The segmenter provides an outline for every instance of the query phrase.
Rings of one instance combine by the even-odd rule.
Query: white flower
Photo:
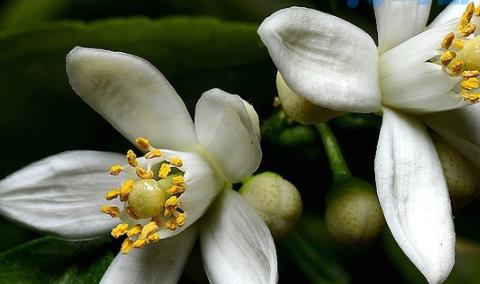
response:
[[[74,240],[94,238],[110,232],[116,237],[126,237],[120,253],[114,260],[102,279],[103,283],[177,283],[196,238],[199,234],[206,273],[212,283],[275,283],[277,279],[277,263],[274,243],[267,227],[254,210],[231,186],[256,171],[261,159],[260,139],[257,115],[252,106],[237,96],[215,89],[205,92],[197,104],[194,125],[185,106],[175,91],[160,72],[143,59],[122,53],[76,47],[67,57],[67,73],[71,84],[77,94],[127,138],[148,153],[138,160],[133,151],[128,151],[126,163],[124,154],[89,151],[72,151],[49,157],[23,168],[0,182],[0,214],[14,221],[58,238]],[[112,166],[110,176],[107,171]]]
[[[436,19],[432,24],[426,27],[431,4],[428,0],[385,0],[374,2],[379,38],[378,48],[370,36],[355,26],[336,17],[310,9],[294,7],[276,12],[262,23],[258,31],[281,75],[292,90],[316,105],[338,111],[359,112],[383,112],[383,122],[375,162],[376,181],[379,199],[387,222],[396,240],[405,253],[431,283],[442,282],[453,268],[455,236],[448,193],[438,156],[424,123],[425,122],[476,164],[480,167],[480,120],[479,107],[470,105],[480,100],[479,87],[480,62],[477,53],[480,46],[480,37],[476,37],[475,23],[479,23],[480,9],[454,1]]]

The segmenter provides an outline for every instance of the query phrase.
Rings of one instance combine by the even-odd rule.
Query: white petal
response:
[[[467,0],[453,0],[435,19],[428,27],[429,29],[441,27],[443,25],[452,21],[457,21],[457,25],[466,8],[467,4],[473,1]],[[479,0],[474,0],[475,6],[479,5]]]
[[[197,104],[195,116],[195,122],[197,137],[200,144],[206,148],[228,180],[233,183],[238,182],[254,172],[258,167],[260,163],[262,155],[260,144],[259,122],[258,117],[254,109],[247,103],[238,96],[229,94],[218,89],[212,89],[202,95]]]
[[[475,105],[452,111],[430,114],[423,117],[423,119],[429,127],[439,134],[475,165],[480,168],[480,104],[473,104]]]
[[[375,44],[368,34],[355,26],[334,16],[310,9],[297,7],[293,7],[278,11],[263,21],[258,30],[259,35],[266,46],[276,66],[290,88],[313,103],[323,107],[341,111],[372,112],[380,109],[380,97],[378,75],[378,53]]]
[[[152,283],[173,284],[177,283],[181,275],[197,236],[198,231],[196,226],[192,226],[181,234],[173,238],[160,240],[159,242],[139,249],[133,249],[127,255],[118,254],[113,261],[104,275],[100,283],[107,284],[111,283],[116,284]]]
[[[200,238],[205,270],[211,283],[226,283],[230,284],[241,283],[276,283],[278,278],[277,269],[277,260],[274,243],[268,228],[255,211],[237,192],[227,188],[216,202],[214,206],[202,222]]]
[[[387,223],[395,239],[404,252],[431,283],[439,283],[447,277],[453,266],[455,258],[455,236],[448,193],[441,166],[436,150],[425,127],[417,120],[384,107],[384,116],[375,161],[375,168],[378,196]]]
[[[447,26],[441,29],[429,30],[424,32],[396,47],[382,54],[380,58],[380,78],[382,93],[382,99],[384,104],[393,108],[402,110],[402,111],[415,114],[447,110],[462,107],[465,103],[460,95],[456,92],[456,88],[462,77],[452,77],[438,64],[426,62],[439,54],[439,45],[444,35],[448,33],[449,29]]]
[[[163,229],[160,232],[161,238],[167,238],[179,234],[197,221],[205,212],[223,188],[223,182],[208,163],[200,156],[194,153],[180,152],[162,150],[165,154],[179,157],[183,162],[182,170],[185,171],[184,177],[186,185],[185,186],[185,192],[179,197],[180,206],[185,212],[185,226],[178,228],[174,231]]]
[[[380,53],[396,46],[419,33],[425,28],[428,19],[432,0],[383,0],[381,1],[374,1],[374,8],[377,24],[379,48]]]
[[[100,212],[101,206],[106,204],[105,193],[114,187],[118,187],[122,179],[108,174],[108,170],[112,164],[124,163],[124,156],[119,154],[93,151],[71,151],[52,156],[31,164],[0,181],[0,214],[14,221],[52,236],[67,239],[85,239],[97,237],[108,232],[117,224],[119,219],[114,219]]]
[[[180,150],[189,149],[196,144],[195,135],[191,118],[183,102],[169,83],[161,73],[147,61],[132,55],[104,50],[76,47],[67,55],[67,73],[72,87],[80,97],[128,139],[132,141],[141,136],[149,138],[154,147]]]

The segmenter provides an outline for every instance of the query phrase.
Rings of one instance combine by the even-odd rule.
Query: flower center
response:
[[[134,248],[140,248],[151,243],[160,241],[160,229],[175,230],[185,224],[185,213],[181,206],[180,197],[185,190],[184,169],[183,161],[177,157],[164,153],[159,149],[152,147],[146,138],[141,137],[136,140],[137,145],[146,152],[143,161],[139,160],[133,150],[128,151],[126,157],[128,166],[113,165],[110,169],[110,175],[119,176],[122,172],[133,177],[124,179],[119,188],[111,189],[104,198],[108,201],[119,199],[123,204],[123,210],[116,206],[105,205],[101,208],[102,212],[114,218],[120,218],[123,222],[111,230],[111,235],[116,239],[126,234],[126,238],[122,244],[121,251],[124,255]]]
[[[463,77],[460,86],[460,94],[465,101],[472,103],[476,103],[480,101],[480,92],[476,89],[480,89],[480,82],[479,78],[480,72],[480,37],[474,35],[477,26],[471,22],[473,16],[480,17],[480,7],[475,8],[474,3],[470,2],[462,15],[457,31],[448,33],[443,39],[441,43],[441,47],[444,53],[440,56],[440,62],[446,69],[450,76],[457,77]]]

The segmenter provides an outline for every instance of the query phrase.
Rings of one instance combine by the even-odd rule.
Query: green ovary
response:
[[[166,198],[167,194],[165,189],[156,181],[152,179],[146,179],[144,180],[139,180],[134,183],[132,191],[129,195],[128,201],[128,205],[135,215],[139,218],[149,218],[157,215],[162,212]]]

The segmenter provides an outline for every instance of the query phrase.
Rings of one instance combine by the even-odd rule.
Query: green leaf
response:
[[[203,92],[215,87],[240,95],[258,108],[271,108],[271,99],[274,92],[274,69],[266,50],[256,34],[257,25],[221,21],[210,18],[173,17],[165,19],[153,20],[142,18],[117,19],[90,23],[68,22],[46,24],[33,29],[19,29],[0,32],[0,130],[2,134],[0,153],[2,159],[1,176],[12,172],[25,164],[54,153],[70,149],[87,149],[117,151],[125,151],[130,145],[98,115],[72,92],[65,73],[65,56],[74,46],[96,47],[135,54],[151,62],[166,76],[192,112],[198,98]],[[22,150],[20,154],[10,149]]]
[[[0,254],[0,278],[2,283],[98,283],[106,269],[113,259],[113,254],[108,248],[109,239],[107,238],[83,242],[70,242],[57,240],[49,238],[42,238],[27,243],[2,254]]]
[[[0,27],[17,26],[26,26],[40,22],[49,20],[53,18],[66,8],[67,4],[71,1],[57,0],[16,0],[7,2],[6,6],[0,14]]]

